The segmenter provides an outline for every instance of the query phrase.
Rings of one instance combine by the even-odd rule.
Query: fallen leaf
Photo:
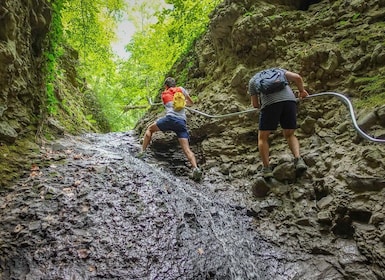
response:
[[[81,212],[85,213],[88,212],[90,207],[87,205],[83,205],[81,208]]]
[[[34,178],[35,177],[39,176],[43,173],[36,171],[34,171],[30,173],[30,177]]]
[[[82,158],[82,155],[81,154],[77,154],[73,156],[73,158],[74,160],[78,160]]]
[[[31,167],[31,169],[29,170],[34,171],[39,171],[39,166],[36,164],[32,164]]]
[[[73,185],[75,186],[79,186],[81,184],[81,180],[76,180]]]
[[[16,226],[15,227],[13,231],[15,233],[19,233],[24,227],[20,224],[19,224]]]
[[[89,272],[95,272],[96,271],[96,267],[94,266],[89,266],[89,269],[88,267]]]
[[[88,257],[89,255],[89,250],[87,249],[79,249],[77,250],[78,256],[79,258],[84,259]]]

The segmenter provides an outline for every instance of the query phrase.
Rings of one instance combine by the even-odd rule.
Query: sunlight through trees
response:
[[[170,70],[175,62],[193,46],[193,42],[206,31],[209,20],[208,15],[219,2],[218,0],[203,0],[198,2],[191,0],[172,0],[155,2],[148,0],[107,0],[76,0],[70,1],[66,0],[62,14],[63,32],[64,42],[79,52],[79,72],[86,81],[88,86],[95,92],[113,131],[122,131],[131,129],[139,118],[144,114],[145,109],[137,110],[125,110],[127,105],[148,105],[146,97],[158,95],[164,77]],[[128,21],[136,28],[125,49],[130,55],[126,58],[121,58],[112,50],[112,45],[118,38],[116,32],[118,25]]]

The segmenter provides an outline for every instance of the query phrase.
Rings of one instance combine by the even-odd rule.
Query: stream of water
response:
[[[1,220],[0,225],[0,279],[162,279],[344,279],[336,269],[326,269],[328,258],[291,251],[265,241],[253,222],[255,218],[242,201],[246,198],[231,191],[231,186],[213,186],[207,178],[201,183],[196,183],[186,177],[175,176],[165,165],[150,157],[143,160],[137,159],[133,156],[138,149],[138,142],[132,133],[113,133],[109,134],[91,134],[80,137],[66,137],[47,147],[41,159],[31,171],[30,176],[19,181],[9,190],[0,195]]]

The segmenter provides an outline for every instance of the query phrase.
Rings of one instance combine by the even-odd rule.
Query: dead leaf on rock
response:
[[[88,212],[90,207],[88,206],[90,205],[82,205],[81,210],[82,213],[84,213]]]
[[[80,185],[81,184],[81,180],[76,180],[73,185],[76,187]]]
[[[34,177],[38,176],[42,174],[40,171],[39,166],[35,164],[32,164],[31,167],[30,172],[31,170],[30,177]]]
[[[39,171],[39,166],[36,164],[32,164],[31,167],[31,171]]]
[[[41,172],[31,172],[30,175],[30,177],[36,177],[41,175]]]
[[[69,187],[71,188],[63,188],[63,192],[66,196],[70,197],[74,197],[74,195],[73,188]]]
[[[55,220],[54,216],[53,216],[50,214],[42,218],[42,220],[47,222],[51,222]]]
[[[19,233],[24,227],[20,224],[19,224],[16,226],[15,227],[13,231],[15,233]]]
[[[88,257],[90,252],[89,251],[88,249],[79,249],[77,250],[78,256],[79,258],[84,259]]]
[[[75,160],[78,160],[82,158],[82,154],[77,154],[73,156],[74,161]]]

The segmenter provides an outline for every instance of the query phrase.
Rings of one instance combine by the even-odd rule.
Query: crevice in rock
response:
[[[355,231],[352,225],[352,221],[350,217],[348,216],[342,216],[344,217],[339,217],[335,222],[335,224],[332,229],[332,232],[336,235],[343,238],[349,239],[353,237]]]
[[[370,222],[369,221],[372,215],[372,213],[368,211],[352,210],[354,211],[350,211],[350,216],[352,220],[359,222],[366,223],[366,224]]]
[[[322,1],[318,0],[304,0],[306,1],[301,1],[299,6],[299,10],[306,11],[309,9],[310,5],[319,3],[320,2]]]

